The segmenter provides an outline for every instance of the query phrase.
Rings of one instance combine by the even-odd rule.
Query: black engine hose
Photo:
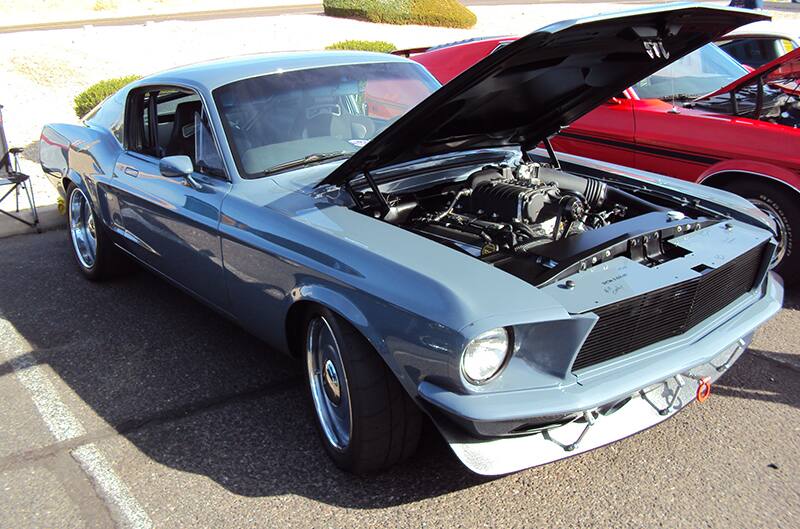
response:
[[[645,211],[656,212],[660,211],[665,212],[669,211],[669,209],[651,202],[621,189],[612,186],[608,189],[607,196],[611,201]]]
[[[608,188],[607,184],[599,180],[562,172],[549,172],[543,177],[546,181],[556,183],[562,192],[575,193],[582,196],[590,208],[595,209],[602,205],[606,198],[608,192]]]

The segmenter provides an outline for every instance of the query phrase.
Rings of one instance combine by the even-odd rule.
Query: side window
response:
[[[95,125],[109,129],[119,142],[123,144],[123,135],[125,99],[127,91],[121,90],[107,99],[88,114],[84,119],[85,122],[90,124]]]
[[[211,132],[207,115],[200,98],[195,92],[183,89],[162,87],[141,89],[129,97],[127,140],[126,146],[130,150],[158,158],[177,155],[185,155],[191,159],[196,171],[215,176],[225,176],[220,154]]]
[[[225,174],[220,153],[212,135],[206,114],[194,113],[195,158],[194,163],[197,171],[214,176],[224,177]]]

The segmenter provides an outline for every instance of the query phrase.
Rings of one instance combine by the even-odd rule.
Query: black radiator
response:
[[[724,308],[754,287],[763,259],[766,245],[761,245],[716,269],[712,269],[698,277],[619,302],[592,310],[600,318],[580,349],[572,369],[577,370],[615,358],[668,338],[682,334]]]

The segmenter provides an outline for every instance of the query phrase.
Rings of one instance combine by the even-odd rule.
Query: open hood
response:
[[[517,40],[489,55],[435,92],[364,146],[320,183],[339,185],[364,171],[453,151],[517,145],[529,149],[635,83],[685,55],[742,25],[769,18],[753,11],[688,4],[673,4],[610,15],[560,22],[543,28]]]
[[[710,98],[734,91],[756,82],[758,78],[763,78],[764,83],[778,86],[794,93],[800,92],[800,57],[800,47],[778,58],[747,74],[735,81],[711,93],[696,99],[701,100]]]

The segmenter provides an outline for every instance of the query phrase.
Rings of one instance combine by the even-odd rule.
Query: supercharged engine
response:
[[[355,201],[364,213],[396,225],[469,255],[536,285],[545,285],[622,256],[648,267],[655,266],[686,254],[682,247],[671,242],[675,238],[719,222],[721,218],[708,209],[685,199],[675,198],[639,185],[613,180],[605,181],[564,171],[560,167],[524,161],[513,165],[487,165],[455,180],[448,180],[412,191],[384,196],[372,189],[355,194]]]
[[[476,256],[487,256],[501,251],[526,252],[540,244],[557,240],[608,224],[612,218],[624,216],[626,207],[616,204],[608,208],[604,207],[608,194],[608,186],[600,181],[554,170],[534,164],[523,164],[517,168],[501,167],[488,167],[471,174],[464,187],[451,193],[452,197],[442,210],[429,212],[411,219],[413,229],[427,236]]]

